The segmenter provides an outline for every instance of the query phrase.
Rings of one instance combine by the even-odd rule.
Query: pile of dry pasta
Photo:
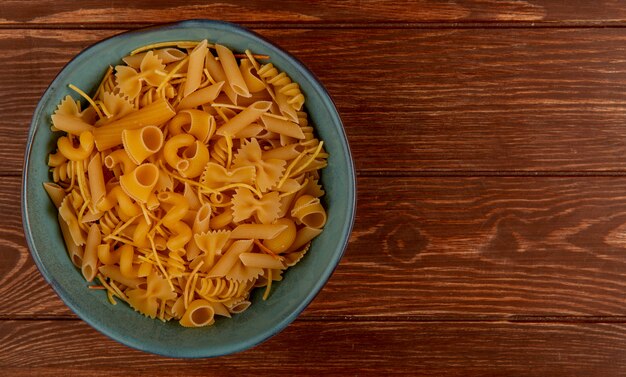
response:
[[[229,317],[248,308],[250,292],[254,287],[265,287],[264,299],[268,297],[272,282],[281,280],[283,271],[301,259],[326,222],[326,213],[319,199],[324,193],[319,183],[319,170],[327,165],[323,143],[316,138],[303,109],[304,97],[296,83],[269,63],[262,65],[256,61],[270,58],[251,54],[234,54],[229,48],[202,40],[159,43],[138,49],[123,59],[125,64],[109,68],[92,97],[75,86],[70,85],[89,105],[81,110],[81,103],[67,95],[52,116],[52,130],[63,132],[48,160],[54,182],[45,183],[44,187],[58,209],[58,219],[71,261],[80,268],[91,289],[105,289],[111,304],[118,298],[146,316],[163,320],[177,319],[184,327],[197,327],[213,324],[216,315]]]

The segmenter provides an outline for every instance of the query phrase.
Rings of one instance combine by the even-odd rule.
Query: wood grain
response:
[[[205,18],[244,23],[333,23],[337,24],[352,23],[367,23],[454,22],[548,21],[553,22],[622,22],[626,21],[626,4],[608,0],[591,2],[578,0],[564,2],[544,0],[520,1],[468,0],[447,1],[419,0],[406,3],[388,0],[380,1],[299,1],[293,0],[277,2],[268,0],[247,2],[239,1],[188,1],[176,0],[163,3],[145,0],[131,2],[116,0],[104,2],[89,0],[78,3],[68,0],[43,0],[24,2],[17,0],[5,0],[0,5],[0,23],[10,27],[19,24],[46,26],[81,25],[81,26],[127,24],[137,28],[137,23],[142,24],[170,22],[182,19]]]
[[[398,375],[430,376],[435,375],[458,376],[514,375],[533,376],[557,375],[578,376],[607,376],[620,375],[626,371],[626,363],[623,356],[626,351],[626,328],[625,324],[501,323],[453,323],[443,322],[421,323],[388,321],[380,322],[327,322],[298,320],[277,336],[251,350],[238,354],[214,359],[182,360],[163,358],[132,350],[103,336],[80,321],[0,321],[0,343],[3,347],[0,357],[0,371],[11,376],[53,376],[62,375],[99,376],[103,375],[128,376],[152,375],[175,376],[269,375],[278,376],[357,375],[361,376]]]
[[[348,250],[332,278],[303,316],[311,318],[332,318],[370,319],[375,317],[395,319],[478,319],[503,320],[519,317],[554,316],[626,317],[626,178],[596,177],[529,178],[525,177],[393,178],[360,177],[358,217]],[[19,182],[17,178],[6,178],[0,192],[0,229],[2,263],[0,267],[0,318],[49,318],[53,316],[71,317],[70,313],[45,284],[27,255],[19,219],[17,195]]]
[[[626,130],[624,126],[626,106],[626,64],[623,47],[626,43],[626,29],[567,29],[401,30],[338,30],[256,29],[261,33],[295,54],[319,76],[335,100],[344,122],[358,170],[361,174],[396,173],[496,172],[626,172]],[[85,46],[118,32],[111,30],[77,31],[57,30],[0,30],[0,48],[8,52],[0,57],[5,74],[0,77],[0,112],[12,114],[0,124],[0,136],[11,140],[0,149],[0,174],[19,173],[30,118],[40,96],[62,66]]]

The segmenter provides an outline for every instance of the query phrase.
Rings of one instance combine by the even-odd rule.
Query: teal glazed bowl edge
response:
[[[225,22],[208,20],[190,20],[167,25],[123,33],[98,42],[80,53],[65,66],[45,92],[35,110],[30,127],[25,154],[21,196],[23,225],[28,246],[35,263],[43,276],[69,308],[91,326],[112,339],[136,349],[164,356],[187,358],[213,357],[235,353],[251,348],[283,330],[300,314],[321,290],[338,264],[347,245],[354,221],[356,206],[356,184],[354,166],[343,126],[335,106],[327,91],[315,76],[297,59],[257,34],[237,25]],[[249,49],[254,53],[268,55],[272,63],[298,83],[306,97],[305,105],[318,136],[322,139],[329,154],[328,165],[321,173],[321,182],[326,192],[323,201],[328,212],[328,220],[324,230],[313,242],[312,247],[300,263],[286,271],[283,281],[274,283],[269,298],[263,302],[261,289],[256,289],[251,295],[252,305],[248,310],[231,318],[218,318],[213,326],[201,328],[184,328],[175,321],[165,323],[145,317],[122,302],[112,306],[103,291],[89,289],[79,270],[73,266],[67,254],[57,221],[57,210],[47,196],[42,184],[51,180],[45,159],[55,146],[55,137],[50,129],[50,117],[58,104],[67,94],[79,99],[67,86],[71,83],[89,93],[95,89],[108,66],[119,64],[122,58],[138,47],[158,42],[182,40],[201,40],[205,38],[238,51]]]

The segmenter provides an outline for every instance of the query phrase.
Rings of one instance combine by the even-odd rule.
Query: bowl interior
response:
[[[22,208],[25,233],[33,257],[42,274],[62,299],[77,315],[104,334],[131,347],[158,354],[177,357],[209,357],[237,352],[255,345],[286,327],[310,302],[323,286],[338,263],[345,248],[354,219],[355,201],[355,183],[353,166],[343,127],[333,104],[325,90],[308,70],[292,57],[257,35],[235,25],[217,21],[195,20],[165,26],[126,33],[105,40],[83,51],[63,69],[44,94],[33,116],[25,160],[22,194]],[[122,58],[135,48],[156,42],[182,40],[200,40],[206,38],[239,51],[249,49],[255,53],[270,55],[273,63],[299,83],[306,98],[306,106],[311,120],[330,155],[328,167],[322,171],[322,183],[326,191],[324,199],[328,214],[328,221],[322,234],[314,240],[312,248],[299,264],[287,270],[283,281],[273,285],[268,301],[261,300],[262,292],[258,288],[252,295],[253,304],[248,310],[229,319],[218,319],[214,326],[198,329],[187,329],[174,322],[164,323],[144,317],[122,302],[112,307],[102,291],[89,290],[80,272],[70,262],[63,243],[56,217],[56,210],[41,186],[50,179],[46,163],[48,153],[54,149],[54,137],[50,129],[50,117],[59,102],[68,94],[78,98],[67,86],[71,83],[88,92],[93,91],[109,65],[119,64]]]

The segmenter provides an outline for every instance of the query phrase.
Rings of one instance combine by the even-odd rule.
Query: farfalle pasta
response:
[[[322,232],[327,216],[320,198],[325,194],[318,181],[328,157],[304,110],[304,96],[296,83],[270,63],[259,64],[270,57],[249,53],[237,54],[227,47],[203,41],[166,42],[137,49],[123,59],[124,63],[108,69],[92,97],[71,84],[88,106],[67,95],[51,117],[52,130],[62,133],[48,159],[52,180],[43,186],[57,209],[60,228],[71,262],[78,267],[91,289],[103,289],[113,305],[120,299],[145,316],[162,320],[178,320],[183,327],[200,327],[214,324],[216,316],[230,317],[247,309],[251,304],[250,291],[264,286],[264,299],[268,299],[273,281],[280,281],[286,269],[300,261],[310,248],[311,241]]]

